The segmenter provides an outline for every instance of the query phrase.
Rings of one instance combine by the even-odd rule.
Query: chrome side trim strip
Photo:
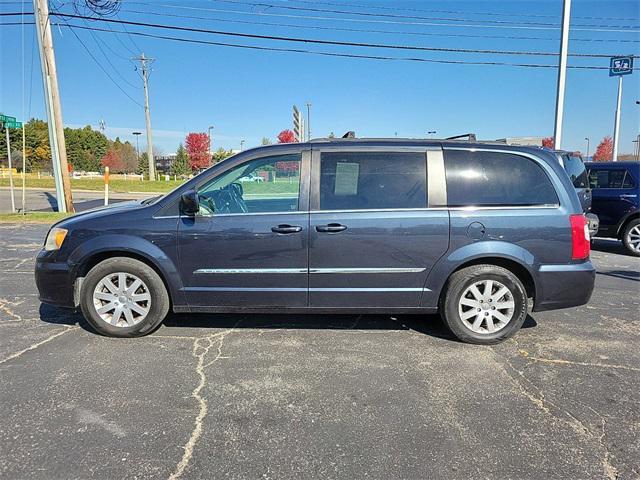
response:
[[[308,268],[273,268],[251,269],[224,269],[206,268],[204,269],[199,269],[194,271],[193,274],[261,274],[265,273],[274,274],[308,274]]]
[[[418,273],[423,272],[426,268],[318,268],[316,269],[310,269],[308,273],[327,274],[338,274],[383,273]]]
[[[559,209],[561,205],[555,204],[544,204],[540,205],[514,206],[473,206],[453,207],[449,207],[449,210],[454,211],[465,211],[488,210],[520,210],[543,209]]]
[[[188,292],[196,292],[200,291],[213,292],[304,292],[308,291],[313,292],[343,292],[347,293],[354,292],[425,292],[431,291],[429,289],[417,288],[331,288],[269,288],[247,287],[183,287],[182,290]]]
[[[320,268],[316,269],[296,268],[273,268],[251,269],[226,269],[204,268],[195,270],[192,274],[264,274],[305,274],[309,273],[318,274],[338,274],[383,273],[387,274],[392,273],[419,273],[425,271],[425,268]]]
[[[429,290],[421,288],[309,288],[309,292],[412,292],[416,292],[429,291]]]

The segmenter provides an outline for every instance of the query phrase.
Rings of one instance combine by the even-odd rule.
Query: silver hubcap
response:
[[[97,313],[103,321],[113,326],[122,327],[130,327],[139,323],[146,318],[151,306],[151,296],[148,288],[142,280],[133,274],[122,272],[116,272],[106,276],[98,282],[93,294],[93,302]]]
[[[637,225],[631,229],[628,233],[627,237],[627,241],[631,248],[636,252],[640,252],[640,225]]]
[[[466,289],[459,300],[458,312],[465,326],[473,332],[481,334],[492,334],[502,329],[510,322],[513,317],[515,305],[513,294],[506,286],[495,280],[483,280],[473,284]]]

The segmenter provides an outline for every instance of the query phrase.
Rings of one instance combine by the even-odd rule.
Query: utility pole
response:
[[[36,28],[41,61],[45,101],[47,113],[48,127],[53,167],[56,186],[58,212],[74,212],[67,159],[61,107],[53,42],[52,37],[50,19],[47,0],[33,0]]]
[[[554,133],[554,149],[561,149],[562,135],[562,128],[564,108],[564,102],[568,51],[570,19],[571,0],[563,0],[563,4],[562,27],[560,49],[558,72]]]
[[[145,101],[145,106],[144,104],[146,123],[147,147],[147,152],[149,167],[149,180],[156,180],[155,169],[155,162],[153,154],[151,121],[149,103],[148,84],[149,66],[155,59],[148,58],[142,53],[139,57],[133,59],[140,62],[141,66],[141,76],[143,80],[143,84]]]
[[[311,132],[310,113],[310,109],[312,105],[310,102],[308,103],[306,103],[307,111],[307,141],[310,141],[311,139]]]
[[[613,150],[612,161],[615,162],[617,161],[618,153],[619,137],[620,129],[620,125],[621,105],[622,97],[623,77],[619,75],[618,80],[618,85],[617,102],[615,114],[614,130],[613,145]]]

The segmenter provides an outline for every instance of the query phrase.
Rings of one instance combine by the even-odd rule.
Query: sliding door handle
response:
[[[275,226],[271,228],[271,231],[275,233],[286,234],[298,233],[298,232],[302,231],[302,227],[300,226],[294,226],[286,224],[280,224],[282,225]]]
[[[316,231],[318,232],[322,232],[335,233],[343,231],[347,229],[347,226],[336,223],[329,223],[331,224],[323,225],[319,225],[315,227]]]

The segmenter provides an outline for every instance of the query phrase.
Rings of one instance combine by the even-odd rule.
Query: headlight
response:
[[[59,250],[66,237],[68,230],[61,228],[52,228],[49,232],[47,236],[44,248],[46,251]]]

